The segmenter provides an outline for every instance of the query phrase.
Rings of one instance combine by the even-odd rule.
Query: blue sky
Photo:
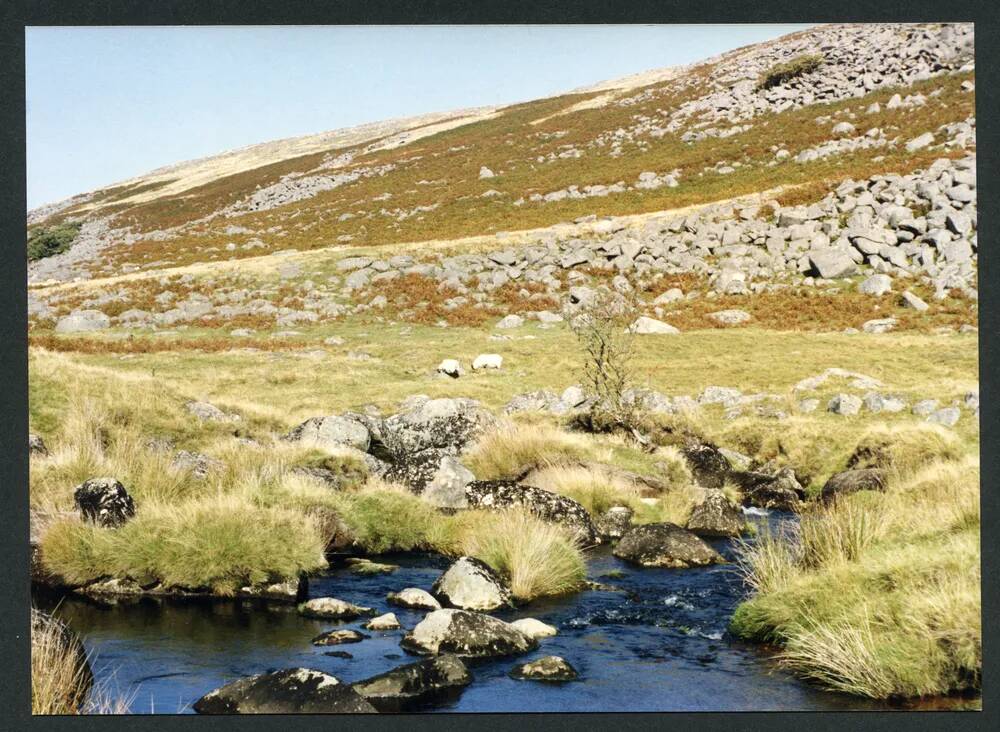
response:
[[[797,31],[806,25],[304,27],[212,27],[30,28],[26,30],[27,196],[29,208],[147,172],[157,167],[267,140],[313,133],[377,120],[473,106],[522,101],[653,68],[693,62],[730,49]]]

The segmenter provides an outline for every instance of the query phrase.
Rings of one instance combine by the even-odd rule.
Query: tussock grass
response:
[[[796,673],[836,690],[875,698],[927,696],[981,687],[981,624],[978,460],[970,456],[957,460],[936,460],[906,477],[894,471],[885,493],[857,493],[804,513],[798,530],[786,537],[763,533],[752,545],[744,545],[740,565],[753,597],[738,607],[730,626],[738,635],[782,644],[781,662]],[[924,450],[904,453],[906,469],[920,464]]]
[[[89,670],[72,647],[65,644],[60,626],[54,622],[33,624],[31,631],[31,657],[32,715],[77,714],[83,709],[92,680]]]
[[[879,467],[895,473],[901,478],[907,477],[926,465],[938,460],[956,460],[964,453],[960,439],[953,432],[942,426],[924,422],[908,422],[903,424],[885,425],[874,425],[866,430],[856,444],[848,467]]]
[[[310,518],[295,510],[260,506],[234,495],[214,495],[173,505],[149,504],[122,528],[111,530],[74,520],[55,521],[43,536],[41,546],[43,561],[47,569],[73,583],[84,583],[104,577],[131,577],[141,582],[160,581],[167,587],[208,588],[219,595],[228,595],[244,585],[288,578],[325,567],[324,544],[320,530]]]
[[[360,491],[332,494],[331,499],[334,507],[354,536],[356,545],[372,554],[433,548],[431,539],[436,525],[442,520],[439,513],[429,504],[402,487],[372,479]]]
[[[668,521],[682,526],[686,523],[694,506],[704,497],[704,490],[689,482],[675,485],[650,500],[643,500],[642,491],[634,484],[611,472],[594,467],[553,465],[538,472],[531,479],[532,484],[568,497],[578,502],[595,518],[614,506],[626,506],[633,509],[633,523],[650,523]]]
[[[517,600],[528,601],[543,596],[561,595],[578,590],[583,586],[586,574],[584,561],[577,545],[564,530],[557,526],[545,523],[525,511],[509,510],[490,516],[488,521],[484,520],[469,533],[465,543],[467,552],[487,563],[509,581],[512,593]]]
[[[519,477],[531,469],[573,460],[579,460],[591,457],[593,446],[584,436],[569,433],[549,424],[541,423],[531,424],[508,422],[484,435],[463,457],[463,461],[479,479],[494,479]]]

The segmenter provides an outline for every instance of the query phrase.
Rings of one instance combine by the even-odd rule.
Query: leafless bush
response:
[[[637,317],[638,309],[634,291],[623,294],[604,289],[591,292],[589,297],[580,301],[569,314],[569,322],[583,352],[584,360],[582,376],[588,391],[595,399],[589,414],[589,427],[595,431],[611,431],[622,428],[633,433],[636,423],[636,405],[626,394],[633,380],[633,355],[635,334],[631,328]]]

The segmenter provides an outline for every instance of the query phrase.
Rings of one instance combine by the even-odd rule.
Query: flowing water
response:
[[[559,635],[541,640],[539,649],[520,657],[469,661],[474,680],[458,698],[434,710],[467,712],[570,711],[844,710],[886,708],[872,702],[819,690],[778,669],[761,650],[728,636],[726,626],[745,589],[731,564],[695,569],[642,569],[624,563],[604,549],[589,553],[588,578],[618,587],[620,591],[592,590],[493,614],[506,621],[531,616],[557,627]],[[57,598],[38,594],[34,602],[43,609],[53,610],[81,635],[94,660],[95,674],[111,692],[129,696],[133,713],[189,713],[191,704],[205,693],[239,677],[296,666],[318,669],[350,683],[416,660],[398,646],[405,631],[379,632],[363,630],[364,619],[339,624],[299,617],[293,606],[247,601],[142,600],[107,605],[75,597]],[[406,587],[429,588],[449,561],[436,555],[412,554],[379,558],[401,566],[392,574],[367,577],[352,574],[337,561],[325,575],[310,579],[309,597],[330,596],[395,613],[404,629],[412,628],[424,614],[387,605],[386,593]],[[561,655],[579,671],[581,680],[560,685],[510,679],[507,674],[515,665],[545,655]],[[358,629],[371,638],[330,648],[310,645],[314,635],[337,626]],[[735,556],[733,541],[719,540],[712,544],[729,559]],[[351,653],[351,659],[326,654],[330,651]]]

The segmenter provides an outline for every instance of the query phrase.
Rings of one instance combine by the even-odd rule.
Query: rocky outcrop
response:
[[[472,675],[464,663],[455,655],[445,654],[399,667],[387,672],[353,684],[353,689],[381,712],[397,712],[412,711],[455,699],[472,680]]]
[[[466,486],[466,494],[469,507],[488,510],[502,510],[514,507],[523,507],[543,521],[560,525],[568,528],[583,545],[595,543],[597,534],[589,513],[577,502],[564,496],[536,487],[519,483],[515,481],[496,480],[494,481],[475,481]]]
[[[371,438],[368,428],[358,421],[344,416],[331,415],[330,416],[310,418],[296,427],[285,436],[286,440],[300,443],[306,446],[313,446],[325,449],[352,448],[365,452],[369,449]]]
[[[253,676],[237,680],[208,693],[193,704],[194,711],[200,714],[296,714],[375,713],[377,709],[349,685],[341,683],[337,678],[316,670],[301,668],[293,668]]]
[[[731,503],[721,490],[710,490],[706,494],[704,499],[694,507],[685,527],[699,536],[718,537],[733,537],[740,536],[745,528],[745,521],[742,512],[739,507]]]
[[[671,523],[665,522],[635,526],[618,542],[613,551],[614,556],[645,567],[659,567],[680,568],[702,566],[726,561],[704,541],[692,532]]]
[[[395,459],[401,460],[431,448],[436,448],[454,455],[495,423],[495,417],[475,400],[458,398],[452,399],[427,399],[406,411],[387,418],[384,422],[382,440]]]
[[[108,528],[118,528],[135,515],[135,503],[120,481],[110,477],[88,479],[74,489],[74,502],[83,519]]]
[[[510,673],[511,678],[518,679],[551,682],[563,682],[576,680],[579,674],[569,663],[559,656],[547,656],[516,666]]]
[[[483,562],[473,557],[463,556],[456,560],[435,582],[432,588],[432,593],[443,605],[460,609],[489,611],[512,604],[512,597],[510,591],[492,569]]]
[[[444,609],[429,613],[400,643],[404,649],[423,655],[433,655],[451,653],[461,657],[490,657],[514,655],[530,651],[537,647],[537,642],[507,623],[485,614],[453,609]]]
[[[459,459],[443,448],[429,448],[418,453],[399,456],[394,464],[390,466],[383,477],[388,481],[403,484],[433,505],[444,508],[466,508],[468,504],[465,489],[468,484],[475,480],[474,474],[461,463]]]

